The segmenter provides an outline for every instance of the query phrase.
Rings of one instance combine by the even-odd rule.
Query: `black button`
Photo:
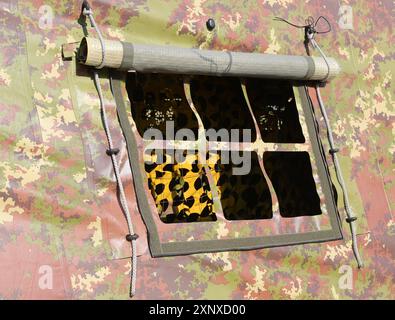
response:
[[[214,19],[210,18],[206,21],[206,26],[209,31],[212,31],[215,27],[215,23]]]

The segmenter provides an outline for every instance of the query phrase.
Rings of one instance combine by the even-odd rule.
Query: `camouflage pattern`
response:
[[[148,251],[144,225],[138,212],[124,141],[120,147],[121,171],[136,231],[140,236],[138,243],[139,264],[136,299],[360,299],[395,299],[395,223],[392,212],[395,205],[394,152],[395,114],[393,98],[394,49],[393,16],[394,2],[390,0],[376,1],[349,0],[331,1],[266,0],[245,2],[202,0],[139,0],[133,1],[91,0],[96,20],[107,38],[142,43],[169,44],[187,47],[287,54],[304,54],[303,31],[273,20],[276,15],[302,24],[308,15],[327,17],[332,25],[332,33],[317,36],[317,40],[326,53],[340,62],[344,72],[322,90],[338,144],[341,148],[340,157],[354,210],[358,217],[358,239],[366,267],[358,271],[352,253],[348,224],[343,221],[345,241],[240,252],[228,252],[152,259]],[[99,101],[89,70],[77,66],[72,56],[73,45],[61,46],[79,41],[85,33],[78,22],[81,6],[80,1],[46,0],[19,1],[0,0],[0,165],[0,298],[9,299],[129,299],[130,246],[123,237],[127,232],[125,220],[119,206],[111,163],[106,153],[106,137],[101,123]],[[115,141],[123,141],[116,115],[106,70],[101,70],[102,84],[111,119],[110,123]],[[210,17],[214,18],[218,26],[211,32],[206,31],[205,22]],[[217,237],[226,236],[229,230],[218,228]],[[317,116],[322,123],[312,90]],[[321,133],[327,150],[328,145],[322,128]],[[343,220],[346,214],[340,204]],[[95,33],[87,24],[88,33]]]
[[[217,221],[216,217],[212,204],[212,197],[204,167],[198,163],[198,158],[197,154],[191,154],[186,156],[185,163],[175,163],[171,156],[166,154],[163,155],[165,161],[162,163],[156,163],[157,155],[153,154],[145,164],[145,170],[147,174],[148,184],[155,202],[161,221],[168,223],[174,223],[204,221]]]

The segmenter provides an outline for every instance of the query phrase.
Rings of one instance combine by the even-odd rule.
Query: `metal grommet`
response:
[[[136,234],[127,234],[126,236],[126,240],[129,242],[131,242],[138,239],[140,237]]]
[[[120,151],[119,148],[112,148],[114,149],[110,149],[106,150],[106,154],[109,156],[113,155],[117,155],[119,152]]]

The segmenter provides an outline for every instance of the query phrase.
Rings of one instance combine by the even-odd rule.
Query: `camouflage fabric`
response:
[[[321,90],[327,104],[340,151],[340,159],[354,210],[358,217],[358,239],[366,267],[358,271],[352,254],[349,230],[340,198],[339,203],[346,239],[342,241],[241,252],[227,252],[152,259],[147,248],[146,230],[138,211],[125,146],[116,115],[106,70],[100,72],[114,140],[119,142],[121,171],[136,231],[140,236],[138,243],[139,264],[136,299],[350,299],[395,298],[395,222],[393,216],[395,201],[394,87],[392,78],[394,73],[393,22],[394,2],[390,0],[376,1],[349,0],[331,1],[266,0],[245,2],[204,0],[155,1],[151,0],[91,0],[95,18],[106,38],[142,43],[169,44],[186,47],[286,54],[304,54],[303,31],[273,20],[276,15],[301,24],[308,15],[327,17],[332,25],[332,33],[317,36],[317,40],[325,52],[339,61],[344,72]],[[130,248],[124,237],[127,232],[125,220],[119,206],[111,163],[106,153],[106,139],[101,121],[99,101],[90,70],[76,65],[71,44],[83,38],[84,29],[95,33],[80,17],[81,4],[77,1],[49,0],[16,1],[0,0],[0,146],[0,297],[6,299],[50,298],[55,299],[127,299],[129,290]],[[209,17],[215,18],[217,26],[211,33],[204,25]],[[313,90],[311,92],[320,126],[324,128]],[[216,237],[226,236],[229,231],[219,226]],[[323,128],[321,133],[326,149],[329,149]]]
[[[166,160],[161,163],[157,163],[157,155],[152,155],[145,164],[145,169],[147,174],[149,187],[154,198],[158,213],[162,221],[166,223],[183,222],[208,221],[215,221],[216,217],[213,211],[212,201],[212,197],[204,167],[198,163],[198,159],[197,154],[191,154],[187,155],[183,163],[174,163],[170,155],[164,154]]]

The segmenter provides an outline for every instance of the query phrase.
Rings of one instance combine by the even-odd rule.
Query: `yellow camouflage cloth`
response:
[[[213,204],[211,192],[204,167],[198,163],[198,158],[196,154],[187,154],[183,163],[175,163],[174,158],[169,155],[163,155],[163,161],[158,161],[158,155],[154,154],[145,157],[145,168],[147,175],[149,186],[157,207],[159,215],[162,221],[167,223],[178,222],[209,221],[216,221],[216,216],[213,210]]]

